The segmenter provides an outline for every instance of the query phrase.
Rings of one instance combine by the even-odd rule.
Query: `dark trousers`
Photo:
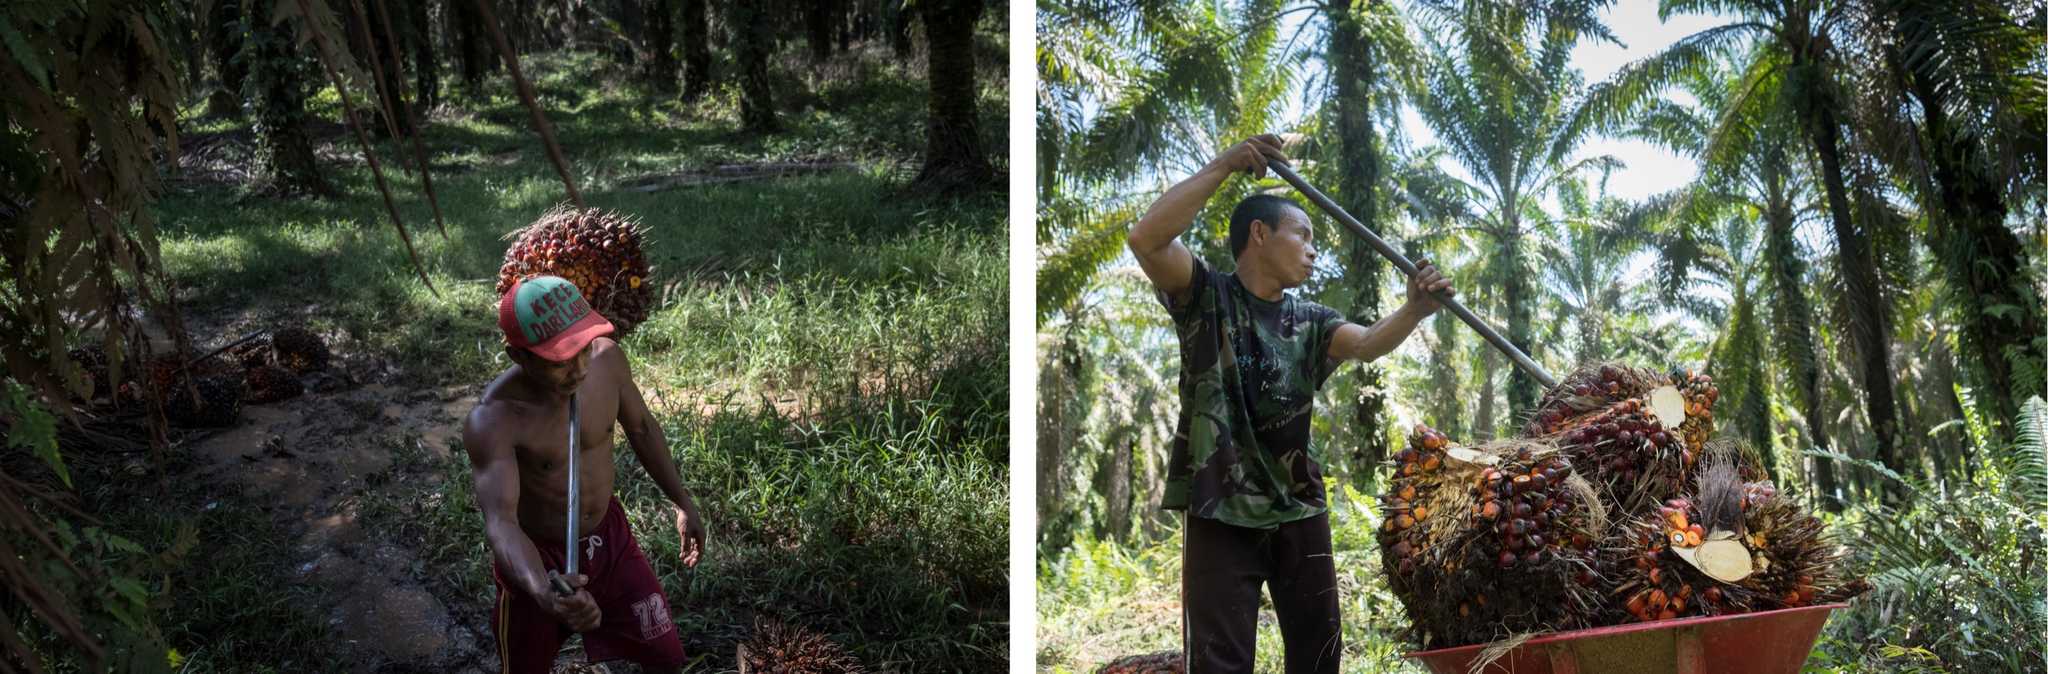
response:
[[[1184,642],[1189,674],[1252,673],[1261,585],[1269,587],[1285,649],[1285,671],[1289,674],[1338,673],[1341,648],[1341,624],[1328,513],[1268,530],[1243,528],[1192,515],[1186,518],[1183,563]]]

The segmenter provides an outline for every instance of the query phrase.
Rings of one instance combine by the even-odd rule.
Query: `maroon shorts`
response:
[[[613,496],[606,517],[579,541],[579,573],[589,576],[587,587],[603,614],[599,626],[583,635],[584,648],[590,662],[624,659],[643,665],[678,666],[684,663],[684,653],[661,586],[632,533],[620,502]],[[549,673],[562,643],[572,633],[567,626],[543,611],[539,604],[523,590],[507,585],[504,572],[493,563],[493,575],[499,592],[492,622],[503,673]],[[546,570],[561,571],[564,559],[561,548],[536,543]]]

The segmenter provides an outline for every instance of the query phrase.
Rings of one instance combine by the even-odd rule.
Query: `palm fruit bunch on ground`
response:
[[[144,401],[151,392],[164,401],[164,418],[175,425],[190,427],[219,427],[231,425],[239,419],[243,395],[241,375],[232,365],[213,358],[187,365],[192,356],[188,354],[161,354],[149,358],[139,369],[137,380],[120,386],[119,394],[134,402]]]
[[[243,383],[246,401],[255,404],[265,404],[287,399],[301,395],[304,391],[304,386],[300,379],[291,372],[279,367],[265,364],[258,364],[246,369]]]
[[[516,240],[507,250],[495,293],[501,297],[518,280],[544,275],[555,275],[574,283],[596,311],[613,324],[618,336],[628,335],[647,318],[652,304],[650,269],[644,250],[644,233],[637,223],[617,213],[600,209],[578,209],[565,205],[548,211],[532,224],[507,236]]]
[[[180,385],[172,386],[172,395],[167,400],[165,410],[166,419],[177,425],[203,427],[223,427],[233,425],[239,418],[242,403],[243,387],[240,377],[232,374],[203,374],[195,376],[191,387]]]
[[[1755,460],[1730,443],[1711,441],[1716,390],[1709,376],[1681,369],[1662,372],[1607,363],[1581,367],[1547,392],[1518,437],[1475,447],[1459,447],[1434,429],[1418,425],[1394,460],[1394,475],[1382,496],[1381,559],[1390,585],[1413,619],[1416,642],[1428,649],[1497,641],[1521,635],[1699,615],[1721,615],[1848,599],[1869,587],[1847,577],[1841,548],[1827,539],[1821,522],[1778,495]]]
[[[869,671],[839,645],[822,635],[802,627],[767,619],[759,619],[749,637],[737,647],[738,669],[742,674],[861,674]]]
[[[1399,513],[1387,512],[1396,522],[1391,534],[1383,524],[1381,534],[1383,561],[1395,594],[1402,599],[1424,643],[1473,643],[1504,638],[1520,632],[1577,627],[1576,616],[1586,615],[1601,601],[1596,588],[1582,581],[1597,533],[1604,525],[1603,506],[1589,483],[1573,475],[1570,465],[1555,445],[1543,440],[1505,440],[1473,448],[1453,447],[1440,432],[1419,426],[1410,441],[1422,447],[1413,476],[1395,479],[1394,499],[1414,492],[1410,515],[1421,515],[1413,527],[1400,528]]]
[[[272,331],[269,341],[273,364],[296,373],[302,373],[325,369],[330,361],[331,355],[325,342],[316,334],[302,326],[285,326]]]
[[[1179,651],[1163,651],[1151,654],[1123,656],[1112,661],[1095,670],[1095,674],[1186,674],[1186,668],[1184,659]]]

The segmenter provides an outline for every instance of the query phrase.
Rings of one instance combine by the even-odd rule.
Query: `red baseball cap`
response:
[[[538,276],[517,281],[500,299],[499,323],[508,344],[529,350],[547,360],[559,362],[570,360],[594,338],[614,333],[614,326],[594,310],[573,283],[556,276]]]

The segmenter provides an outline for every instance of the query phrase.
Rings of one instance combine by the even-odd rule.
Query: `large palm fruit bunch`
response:
[[[1382,499],[1384,519],[1378,535],[1385,574],[1416,627],[1414,635],[1421,647],[1436,648],[1502,640],[1516,635],[1682,617],[1767,610],[1851,598],[1869,586],[1845,572],[1842,549],[1826,540],[1823,524],[1777,493],[1756,461],[1728,442],[1713,441],[1712,407],[1719,396],[1710,376],[1682,369],[1661,372],[1606,363],[1579,368],[1546,394],[1518,438],[1462,448],[1434,429],[1418,425],[1394,460],[1394,474]]]
[[[759,619],[751,635],[737,647],[738,669],[743,674],[863,674],[868,670],[836,643],[822,635],[802,627],[767,619]]]
[[[1594,545],[1605,524],[1604,507],[1590,483],[1574,475],[1569,461],[1554,444],[1541,440],[1508,440],[1474,448],[1453,448],[1443,433],[1418,425],[1407,448],[1396,454],[1397,472],[1384,499],[1386,517],[1379,534],[1383,563],[1393,591],[1403,601],[1425,645],[1452,645],[1490,641],[1523,632],[1574,628],[1600,604],[1599,593],[1588,577]]]
[[[204,427],[221,427],[233,425],[239,418],[242,403],[243,385],[240,377],[230,374],[206,374],[195,376],[190,387],[182,385],[173,386],[165,408],[165,418],[176,425]]]
[[[1180,651],[1163,651],[1149,654],[1122,656],[1111,661],[1096,670],[1094,674],[1186,674],[1186,664]]]
[[[247,369],[243,382],[248,403],[265,404],[300,396],[305,388],[299,378],[287,370],[271,365],[259,364]]]
[[[1742,462],[1730,447],[1710,450],[1716,457],[1699,473],[1696,487],[1688,495],[1668,500],[1652,514],[1633,521],[1616,537],[1617,548],[1610,557],[1614,582],[1610,591],[1627,615],[1620,620],[1639,622],[1700,615],[1719,615],[1802,606],[1851,598],[1867,590],[1867,584],[1844,573],[1842,548],[1828,538],[1823,523],[1779,495],[1772,484],[1744,477],[1762,472],[1751,462]],[[1699,565],[1685,560],[1683,553],[1700,554],[1718,538],[1733,542],[1747,566],[1741,579],[1732,583],[1710,577]]]
[[[1713,429],[1712,405],[1719,393],[1708,376],[1676,368],[1663,375],[1650,370],[1608,363],[1579,368],[1547,394],[1524,428],[1525,435],[1554,437],[1576,465],[1587,468],[1624,514],[1637,515],[1685,490]]]
[[[532,224],[508,235],[515,240],[506,253],[495,292],[501,297],[518,280],[544,275],[558,276],[572,282],[598,312],[614,325],[617,335],[625,336],[646,319],[653,301],[649,266],[644,250],[644,231],[628,217],[597,208],[579,209],[564,205],[548,211]]]
[[[274,364],[297,373],[301,373],[325,369],[331,359],[331,355],[324,341],[315,333],[301,326],[285,326],[272,331],[269,342]]]

